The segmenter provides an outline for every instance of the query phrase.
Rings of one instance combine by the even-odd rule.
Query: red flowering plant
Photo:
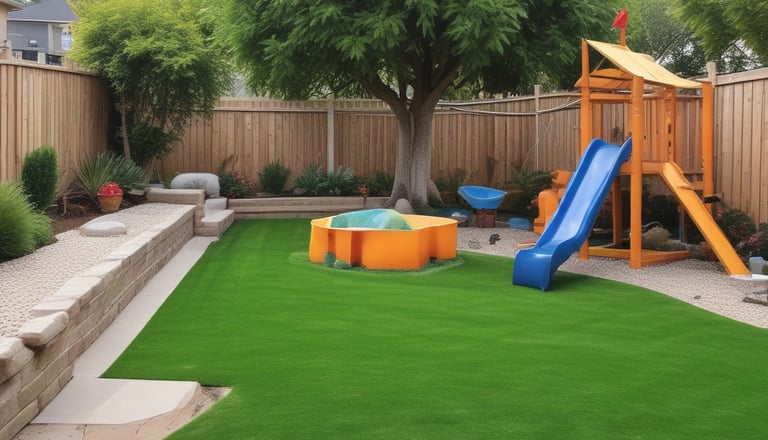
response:
[[[367,185],[363,184],[361,184],[358,188],[359,193],[364,197],[367,197],[369,194],[369,189]]]
[[[123,196],[123,191],[117,183],[113,182],[107,182],[100,187],[98,191],[97,195],[103,197],[110,197]]]

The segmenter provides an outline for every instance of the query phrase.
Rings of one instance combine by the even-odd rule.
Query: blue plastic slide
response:
[[[537,288],[543,291],[549,290],[553,276],[559,266],[578,250],[588,237],[593,224],[622,163],[628,159],[631,153],[632,144],[630,138],[620,147],[606,142],[601,139],[592,139],[580,161],[564,193],[559,205],[534,247],[520,250],[515,258],[513,273],[513,284]]]

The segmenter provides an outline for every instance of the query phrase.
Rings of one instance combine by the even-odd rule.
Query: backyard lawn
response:
[[[251,220],[237,222],[210,248],[118,361],[108,370],[106,377],[197,381],[203,384],[234,387],[227,397],[170,438],[177,439],[682,439],[765,438],[768,421],[765,412],[768,401],[768,332],[702,310],[659,293],[616,282],[563,273],[556,274],[556,290],[547,293],[511,285],[512,259],[460,252],[461,265],[416,273],[378,273],[332,269],[306,262],[310,226],[307,220]]]

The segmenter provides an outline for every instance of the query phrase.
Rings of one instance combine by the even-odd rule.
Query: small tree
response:
[[[70,3],[78,20],[73,26],[74,45],[70,56],[83,65],[99,72],[105,80],[116,102],[121,121],[121,135],[124,157],[131,159],[130,134],[133,127],[141,127],[142,133],[148,133],[147,126],[164,130],[168,137],[156,136],[152,138],[166,144],[152,147],[161,155],[168,152],[168,145],[180,136],[188,119],[195,114],[210,114],[216,101],[226,90],[230,83],[228,64],[221,61],[219,54],[208,42],[203,21],[195,4],[181,0],[78,0]]]

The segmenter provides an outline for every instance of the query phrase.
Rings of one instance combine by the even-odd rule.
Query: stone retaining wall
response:
[[[383,208],[387,197],[368,197],[364,199],[362,196],[348,196],[346,197],[269,197],[234,199],[228,200],[228,208],[234,211],[235,219],[268,218],[317,218],[362,209]]]
[[[184,245],[194,234],[195,206],[190,206],[179,214],[142,233],[119,247],[97,265],[70,280],[56,292],[32,310],[33,318],[21,327],[18,337],[0,338],[0,440],[9,440],[37,415],[58,393],[71,378],[75,360],[90,346],[141,289]]]

